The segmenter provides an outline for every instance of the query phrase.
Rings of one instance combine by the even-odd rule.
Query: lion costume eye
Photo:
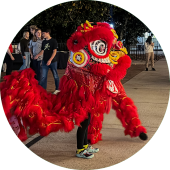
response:
[[[92,49],[97,55],[102,56],[106,55],[107,51],[107,45],[105,41],[99,40],[97,40],[90,43],[91,50]]]
[[[89,61],[90,57],[87,52],[83,51],[85,50],[80,50],[80,51],[73,53],[71,53],[70,60],[76,67],[83,67],[87,65]]]
[[[99,58],[105,58],[107,54],[108,50],[107,43],[103,40],[97,40],[89,43],[88,48],[91,54],[96,57]]]

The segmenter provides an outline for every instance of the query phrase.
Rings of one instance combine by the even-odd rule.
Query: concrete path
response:
[[[142,125],[146,127],[148,132],[148,141],[142,141],[138,138],[132,138],[124,135],[124,130],[120,122],[115,115],[115,113],[112,109],[108,115],[105,115],[102,132],[103,136],[103,140],[94,145],[94,147],[98,147],[100,149],[99,153],[96,153],[93,159],[88,160],[75,157],[76,145],[76,128],[71,132],[67,134],[60,132],[51,134],[30,147],[30,150],[45,160],[57,165],[68,168],[73,169],[79,169],[83,170],[105,168],[114,165],[123,161],[130,157],[140,150],[152,137],[158,128],[165,114],[168,102],[170,85],[169,82],[169,77],[167,63],[165,59],[161,59],[155,63],[155,67],[156,71],[143,71],[127,82],[123,85],[129,98],[132,98],[134,102],[138,109],[139,117],[142,123]],[[39,135],[37,134],[28,139],[25,143],[27,143]]]

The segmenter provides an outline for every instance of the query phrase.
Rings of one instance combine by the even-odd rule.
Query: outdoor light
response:
[[[113,28],[115,26],[112,24],[109,25]]]

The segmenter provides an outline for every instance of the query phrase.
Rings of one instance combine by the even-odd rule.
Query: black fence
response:
[[[146,55],[144,49],[144,45],[132,45],[129,47],[128,54],[131,58],[131,59],[136,60],[144,60],[146,59]],[[155,60],[158,60],[165,57],[163,50],[159,47],[161,46],[154,46],[154,56]]]
[[[66,45],[66,43],[58,43],[58,51],[69,51]],[[17,51],[17,47],[18,43],[12,43],[14,53],[17,53],[18,49]]]
[[[126,47],[128,51],[128,55],[130,56],[132,60],[144,60],[146,59],[146,55],[144,49],[144,45],[132,45],[128,47]],[[154,46],[154,52],[155,60],[158,60],[165,57],[164,54],[164,53],[160,46]],[[69,51],[66,45],[66,43],[58,43],[58,51]],[[18,53],[14,51],[17,51],[17,44],[19,43],[14,43],[12,44],[13,46],[14,53]]]

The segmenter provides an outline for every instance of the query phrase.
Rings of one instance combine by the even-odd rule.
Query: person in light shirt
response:
[[[40,76],[40,65],[43,58],[43,55],[40,55],[36,60],[35,57],[41,50],[42,44],[43,39],[42,41],[41,30],[42,29],[36,29],[35,31],[35,35],[34,35],[32,40],[30,40],[29,51],[30,51],[32,62],[32,66],[34,67],[32,67],[36,74],[36,78],[39,82]]]
[[[152,42],[152,38],[153,37],[149,36],[146,41],[145,43],[145,47],[146,59],[146,71],[148,71],[149,60],[151,59],[151,63],[152,71],[155,71],[154,64],[154,53],[153,49],[154,47],[154,43]]]

